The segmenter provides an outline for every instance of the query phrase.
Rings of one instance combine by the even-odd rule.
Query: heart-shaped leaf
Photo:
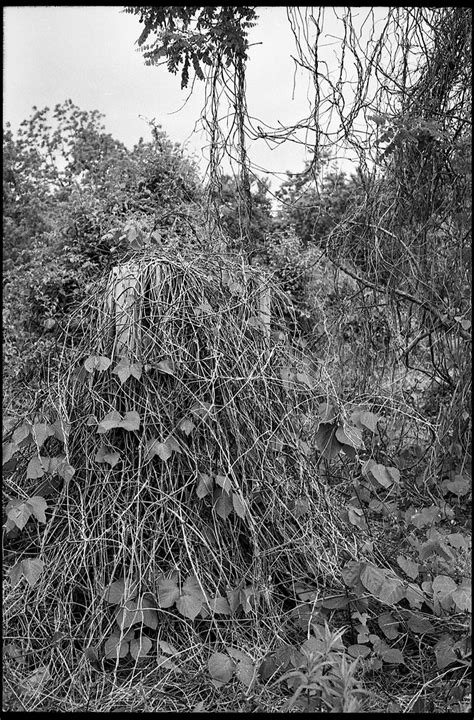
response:
[[[55,434],[53,427],[47,423],[35,423],[32,428],[33,436],[35,439],[37,446],[40,447],[43,445],[47,438]]]
[[[398,629],[399,623],[395,619],[392,614],[387,612],[382,614],[378,618],[378,624],[380,628],[384,634],[388,639],[396,639],[400,633]]]
[[[98,356],[90,355],[84,362],[84,367],[87,371],[91,373],[96,370],[102,372],[108,369],[111,364],[111,360],[107,357],[102,355]]]
[[[38,558],[29,558],[22,561],[22,570],[23,574],[31,588],[34,587],[42,573],[44,568],[44,563]]]
[[[233,509],[233,504],[231,499],[228,493],[217,487],[214,492],[214,505],[216,513],[225,521]]]
[[[119,378],[122,386],[131,375],[140,381],[143,367],[141,363],[132,363],[128,358],[122,357],[118,363],[112,371],[113,373],[117,374]]]
[[[144,635],[140,635],[140,637],[132,639],[130,642],[130,653],[134,659],[147,656],[152,647],[152,641],[148,637]]]
[[[114,428],[120,427],[120,424],[122,420],[122,416],[116,411],[108,412],[100,422],[98,426],[97,433],[102,434]]]
[[[216,475],[215,478],[215,483],[225,491],[229,494],[232,488],[230,477],[221,475]]]
[[[27,466],[26,471],[26,477],[29,479],[37,479],[43,477],[49,466],[49,457],[34,455],[30,460]]]
[[[3,444],[2,449],[2,465],[5,465],[13,456],[18,450],[18,446],[14,442],[8,443]]]
[[[203,473],[199,473],[199,482],[196,490],[197,496],[201,499],[211,492],[213,487],[213,479],[207,474]]]
[[[157,368],[160,372],[165,373],[171,375],[175,375],[175,364],[171,358],[166,358],[158,362]]]
[[[350,446],[355,449],[364,447],[361,431],[355,427],[345,424],[344,423],[343,427],[338,427],[336,431],[336,438],[341,444]]]
[[[103,463],[105,462],[109,464],[113,468],[120,460],[120,453],[111,451],[107,449],[103,444],[96,453],[95,460],[97,462]]]
[[[11,505],[10,509],[7,512],[7,516],[10,521],[17,527],[21,530],[25,527],[30,517],[32,510],[28,503],[25,501],[21,502],[14,504],[16,505]]]
[[[397,556],[397,562],[400,567],[405,573],[409,577],[414,581],[418,577],[419,571],[419,564],[401,555]]]
[[[172,606],[180,596],[180,591],[177,582],[177,573],[174,573],[169,579],[162,575],[157,579],[157,589],[159,606],[165,609]]]
[[[198,615],[201,609],[202,605],[202,600],[195,596],[189,595],[181,595],[176,602],[176,606],[179,612],[184,616],[192,620]]]
[[[195,425],[191,419],[187,417],[181,420],[178,425],[178,428],[188,436],[189,436],[195,427]]]
[[[126,657],[129,651],[129,641],[125,639],[129,633],[123,637],[118,633],[112,633],[107,639],[104,644],[104,654],[106,659],[115,660]]]
[[[46,523],[46,519],[45,512],[48,506],[46,501],[43,497],[39,496],[35,496],[28,498],[27,503],[30,506],[32,514],[37,518],[40,523]]]
[[[138,412],[134,411],[126,412],[123,418],[120,423],[120,427],[128,431],[135,431],[139,430],[140,426],[140,418]]]
[[[232,676],[234,668],[234,664],[232,660],[229,656],[222,653],[216,652],[208,659],[208,667],[212,680],[216,687],[220,687],[229,682]]]
[[[227,599],[221,596],[211,599],[208,603],[210,612],[213,614],[217,614],[232,615],[229,603]]]
[[[241,499],[237,493],[232,493],[232,502],[233,508],[236,514],[241,518],[245,518],[246,514],[246,509]]]
[[[336,437],[337,426],[332,423],[320,423],[317,431],[314,436],[314,441],[317,448],[325,458],[330,459],[335,458],[338,454],[342,447]]]
[[[30,423],[26,422],[16,428],[13,434],[12,439],[16,445],[29,444],[25,441],[31,441],[32,433],[32,427]]]

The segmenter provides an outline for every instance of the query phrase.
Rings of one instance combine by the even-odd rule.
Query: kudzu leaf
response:
[[[453,648],[454,642],[453,638],[449,634],[444,634],[436,644],[434,648],[438,669],[443,670],[448,666],[458,660]]]
[[[140,426],[140,417],[137,411],[130,411],[126,412],[123,418],[120,422],[120,427],[128,431],[135,431],[139,430]]]
[[[403,598],[405,597],[405,588],[402,581],[395,577],[388,577],[382,585],[377,596],[380,601],[386,604],[393,605]]]
[[[166,443],[168,447],[172,452],[176,452],[180,454],[181,454],[181,449],[178,442],[171,436],[170,436],[166,439]]]
[[[197,496],[201,499],[211,492],[213,487],[213,479],[207,474],[203,473],[199,473],[199,482],[196,490]]]
[[[379,651],[379,655],[384,662],[392,664],[404,664],[404,659],[403,654],[400,650],[396,649],[389,648],[388,650]]]
[[[210,610],[212,614],[218,614],[231,615],[231,609],[229,603],[226,598],[219,596],[212,599],[208,602]]]
[[[198,417],[202,418],[209,414],[212,409],[212,405],[209,403],[204,401],[200,402],[199,401],[190,408],[189,412]]]
[[[122,629],[127,629],[138,623],[143,623],[143,613],[138,600],[130,599],[125,602],[122,607],[118,608],[115,615],[115,619],[118,625]]]
[[[414,580],[418,577],[419,571],[419,564],[401,555],[397,556],[397,562],[400,567],[405,573],[409,577]]]
[[[111,660],[115,660],[126,657],[129,651],[129,642],[125,640],[125,636],[121,638],[119,634],[114,633],[105,641],[104,650],[105,658]]]
[[[247,654],[235,648],[227,647],[226,648],[231,658],[237,662],[235,669],[235,672],[240,682],[247,688],[251,687],[256,675],[256,666]]]
[[[37,479],[42,477],[47,471],[49,467],[50,458],[46,456],[34,456],[30,460],[26,469],[26,477],[30,479]]]
[[[27,503],[30,507],[32,512],[39,522],[46,523],[46,519],[45,512],[47,508],[47,502],[43,497],[39,496],[35,496],[28,498]]]
[[[320,423],[329,424],[333,422],[337,417],[337,411],[331,403],[325,403],[327,402],[319,404],[318,409],[318,416],[320,420]]]
[[[232,501],[228,493],[220,489],[216,489],[214,492],[214,505],[216,513],[225,521],[233,509]]]
[[[26,439],[31,439],[31,433],[32,427],[29,422],[25,422],[16,429],[13,434],[12,439],[15,444],[18,445],[22,444]]]
[[[116,411],[112,411],[106,414],[100,422],[98,426],[97,433],[102,434],[114,428],[119,427],[122,419],[122,416]]]
[[[347,445],[355,449],[364,447],[361,432],[356,428],[352,426],[344,424],[343,427],[338,427],[335,434],[337,440],[342,444]]]
[[[470,587],[459,587],[452,593],[451,598],[454,602],[457,608],[461,612],[472,612],[472,592]]]
[[[31,587],[35,587],[34,586],[43,572],[44,564],[39,558],[29,558],[22,561],[22,570],[23,574],[30,586]]]
[[[399,623],[395,619],[392,614],[387,612],[382,614],[378,618],[378,624],[380,628],[384,634],[388,639],[396,639],[400,633],[398,629]]]
[[[134,659],[147,656],[152,647],[152,641],[146,636],[142,635],[138,638],[134,638],[130,643],[130,653]]]
[[[90,355],[84,362],[84,367],[87,371],[91,373],[95,370],[102,372],[108,369],[111,364],[111,360],[107,357],[102,355],[98,356]]]
[[[202,605],[202,599],[192,595],[180,595],[176,602],[176,606],[179,612],[186,617],[192,620],[198,615],[201,609]]]
[[[12,587],[14,587],[20,582],[23,575],[23,568],[22,561],[17,561],[14,566],[11,567],[8,571],[9,576],[11,581]]]
[[[2,449],[2,465],[5,465],[13,456],[18,450],[18,446],[13,442],[3,444]]]
[[[232,660],[229,656],[222,653],[216,652],[208,659],[208,667],[212,680],[216,687],[220,687],[228,682],[232,676],[234,668],[234,664]]]
[[[215,483],[228,493],[230,493],[231,489],[231,481],[229,477],[227,476],[220,475],[216,475],[215,478]]]
[[[121,603],[125,596],[125,588],[126,590],[125,581],[122,579],[113,582],[107,589],[105,595],[105,599],[108,603],[117,605]]]
[[[64,443],[66,442],[69,436],[71,424],[62,420],[58,417],[51,426],[54,432],[55,437],[59,440]]]
[[[151,595],[147,594],[141,598],[141,605],[143,617],[143,624],[153,630],[157,629],[158,623],[158,616],[156,610],[156,602]]]
[[[157,443],[154,447],[154,454],[159,456],[161,460],[166,461],[172,456],[172,451],[166,442]]]
[[[246,509],[242,501],[237,493],[232,493],[232,500],[233,508],[236,514],[241,518],[245,518],[246,514]]]
[[[367,645],[357,644],[353,644],[348,647],[347,650],[350,655],[355,658],[360,657],[364,658],[370,655],[371,650]]]
[[[379,568],[367,563],[361,571],[360,574],[360,579],[364,587],[375,596],[378,597],[382,587],[387,579],[385,572]]]
[[[176,374],[175,373],[175,364],[171,358],[166,358],[160,361],[159,361],[157,365],[157,369],[161,372],[172,375]]]
[[[434,627],[428,619],[416,614],[411,614],[407,624],[409,629],[414,632],[418,634],[423,634],[435,631],[434,630]]]
[[[450,609],[452,602],[452,594],[457,589],[457,585],[450,577],[443,575],[439,575],[433,579],[432,586],[435,599],[439,602],[444,609]]]
[[[7,517],[21,530],[24,528],[30,517],[32,510],[26,501],[14,506],[9,509],[7,513]]]
[[[48,437],[54,435],[54,430],[50,424],[46,423],[35,423],[33,426],[33,436],[35,437],[38,448],[42,446]]]
[[[164,609],[171,607],[180,596],[180,591],[177,582],[177,574],[173,574],[169,579],[164,576],[160,576],[157,580],[157,589],[159,606]]]
[[[330,423],[320,423],[317,431],[314,436],[314,441],[317,448],[326,459],[331,459],[337,456],[342,447],[336,437],[337,425]]]
[[[106,447],[102,445],[96,454],[95,459],[96,462],[105,462],[109,464],[113,468],[120,460],[120,453],[108,451]]]
[[[189,418],[185,418],[180,421],[180,422],[178,426],[180,430],[189,436],[192,431],[195,427],[195,425],[191,419]]]

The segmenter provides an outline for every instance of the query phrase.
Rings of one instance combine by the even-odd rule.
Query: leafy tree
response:
[[[26,386],[29,394],[41,387],[41,375],[47,372],[46,360],[62,324],[85,296],[90,285],[154,234],[154,242],[161,242],[161,236],[168,242],[197,242],[190,233],[189,220],[202,221],[200,206],[201,192],[196,166],[185,157],[180,146],[171,142],[158,125],[152,125],[152,142],[139,141],[131,151],[105,131],[101,113],[83,111],[69,100],[53,109],[34,110],[32,116],[23,122],[15,136],[9,126],[4,133],[3,197],[4,201],[4,354],[7,393],[19,391],[18,400],[21,406]]]

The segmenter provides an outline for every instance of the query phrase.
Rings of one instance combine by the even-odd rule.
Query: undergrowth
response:
[[[30,418],[7,418],[4,437],[5,511],[4,653],[7,709],[70,711],[303,711],[442,710],[454,701],[464,703],[469,669],[470,542],[464,532],[466,503],[471,493],[464,466],[456,466],[440,481],[429,476],[428,448],[438,429],[392,396],[361,394],[350,399],[339,397],[328,365],[310,360],[297,336],[290,300],[262,274],[229,256],[142,255],[113,271],[68,322],[50,395]]]

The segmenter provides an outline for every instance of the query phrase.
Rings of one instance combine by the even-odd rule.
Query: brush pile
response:
[[[33,500],[30,520],[9,547],[17,564],[36,557],[38,576],[29,582],[30,565],[21,565],[27,582],[5,583],[7,596],[6,638],[25,638],[18,680],[41,669],[47,680],[49,700],[55,707],[97,708],[94,698],[104,697],[104,667],[121,672],[124,683],[140,668],[156,673],[157,665],[169,674],[185,661],[196,661],[195,673],[203,673],[199,648],[218,649],[226,645],[270,647],[273,638],[285,635],[282,620],[295,598],[296,586],[309,582],[322,590],[341,587],[340,568],[353,553],[329,489],[319,481],[318,454],[312,444],[318,408],[328,394],[291,331],[291,309],[287,297],[256,270],[224,256],[186,258],[164,254],[158,258],[143,255],[114,270],[72,320],[64,339],[57,387],[49,409],[31,425],[30,446],[24,437],[19,460],[6,482],[7,495]],[[27,691],[22,702],[29,709],[37,709],[36,693]],[[41,498],[45,498],[45,524],[39,520]],[[101,666],[100,682],[94,668]]]

